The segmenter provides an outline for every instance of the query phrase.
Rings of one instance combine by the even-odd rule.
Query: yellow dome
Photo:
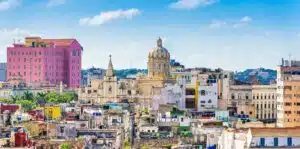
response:
[[[152,58],[164,58],[168,59],[170,58],[170,54],[167,49],[162,46],[162,40],[159,38],[157,41],[157,46],[154,48],[149,52],[149,56],[147,57]]]

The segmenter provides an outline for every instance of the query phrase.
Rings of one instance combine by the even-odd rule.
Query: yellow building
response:
[[[59,120],[61,117],[61,107],[58,105],[45,105],[45,106],[38,108],[41,109],[44,111],[44,116],[45,114],[46,118],[53,120]]]

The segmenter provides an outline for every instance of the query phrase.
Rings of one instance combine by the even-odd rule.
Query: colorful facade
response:
[[[37,109],[42,109],[44,110],[44,114],[46,118],[46,119],[57,120],[61,118],[61,107],[58,105],[48,105],[44,106],[40,108]]]
[[[24,44],[13,44],[13,46],[7,48],[7,80],[9,81],[15,78],[21,77],[28,86],[35,84],[47,83],[57,85],[61,82],[71,88],[75,88],[80,86],[81,70],[81,58],[83,49],[76,39],[42,39],[39,37],[27,37]]]

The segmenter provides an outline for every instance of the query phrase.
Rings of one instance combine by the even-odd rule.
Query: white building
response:
[[[160,104],[171,104],[178,105],[176,106],[180,109],[184,109],[185,107],[185,85],[180,83],[174,84],[176,85],[169,84],[165,85],[167,86],[161,89],[161,94],[159,95],[154,95],[152,101],[152,110],[156,110],[158,109]]]
[[[222,131],[222,133],[219,138],[218,143],[218,149],[248,149],[250,146],[251,141],[252,137],[250,129],[226,129]]]
[[[300,148],[300,129],[295,127],[294,128],[290,127],[286,128],[251,128],[252,138],[250,149],[251,148],[296,148]]]
[[[213,110],[218,108],[218,88],[217,83],[213,83],[205,85],[201,85],[201,82],[200,85],[198,89],[199,96],[198,105],[198,111],[201,111],[209,109],[213,109]]]

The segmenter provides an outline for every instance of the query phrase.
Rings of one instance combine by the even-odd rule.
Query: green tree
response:
[[[46,96],[45,98],[46,94],[47,93],[39,92],[38,92],[35,97],[34,97],[36,102],[38,105],[42,105],[46,104]]]
[[[71,149],[71,146],[67,143],[63,143],[60,147],[60,149]]]
[[[13,100],[11,100],[4,98],[0,98],[0,103],[13,104],[14,103]]]
[[[25,111],[31,110],[35,108],[36,107],[36,103],[34,101],[26,100],[18,100],[17,99],[16,104],[20,104]]]
[[[19,95],[14,95],[16,96],[10,96],[12,101],[14,102],[12,103],[16,103],[16,101],[21,100],[21,97]]]
[[[60,96],[61,102],[59,103],[66,103],[71,102],[74,98],[74,94],[72,93],[63,93],[61,96],[60,94],[61,98]]]
[[[33,93],[27,90],[27,91],[24,92],[22,96],[22,99],[25,100],[34,101],[34,97]]]
[[[45,97],[47,103],[59,103],[59,99],[60,101],[59,97],[60,98],[59,96],[60,95],[54,92],[49,92],[51,93],[47,93]]]

